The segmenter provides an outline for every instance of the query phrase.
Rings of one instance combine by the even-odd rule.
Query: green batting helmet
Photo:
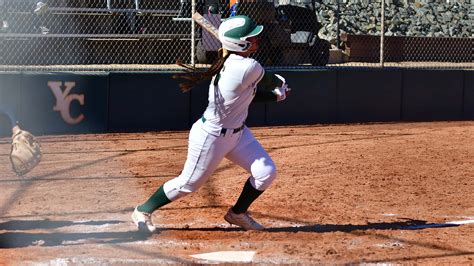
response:
[[[257,25],[250,17],[242,15],[237,15],[229,18],[222,22],[219,28],[219,40],[221,41],[223,48],[224,48],[230,51],[243,52],[247,51],[250,48],[251,44],[250,42],[246,41],[247,38],[259,35],[263,30],[263,25]]]

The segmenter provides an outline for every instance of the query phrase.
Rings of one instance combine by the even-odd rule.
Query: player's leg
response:
[[[255,138],[248,128],[245,127],[241,140],[234,150],[233,150],[225,157],[247,170],[251,175],[246,182],[242,191],[235,205],[231,208],[229,210],[225,217],[226,220],[231,223],[242,227],[248,230],[260,230],[264,228],[249,216],[247,211],[249,207],[270,185],[276,177],[276,167],[270,156]]]
[[[152,225],[150,217],[151,213],[157,209],[169,203],[196,191],[206,182],[209,177],[213,173],[228,151],[233,146],[232,142],[237,142],[238,138],[232,139],[213,135],[208,133],[201,128],[201,122],[197,122],[191,130],[189,138],[188,151],[187,159],[182,172],[179,176],[164,183],[144,204],[137,206],[135,213],[139,214],[142,213],[148,217],[141,217],[147,220],[143,223]],[[154,226],[148,226],[149,229],[153,229],[154,231]],[[141,226],[136,222],[137,226]]]

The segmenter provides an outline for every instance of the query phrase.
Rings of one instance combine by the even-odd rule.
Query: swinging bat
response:
[[[218,33],[218,29],[205,18],[200,14],[197,12],[196,12],[192,15],[192,19],[197,23],[204,29],[210,33],[216,38],[219,39]]]

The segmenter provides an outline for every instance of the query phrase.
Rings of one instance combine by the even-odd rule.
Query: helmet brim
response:
[[[257,25],[254,29],[245,36],[241,37],[242,40],[246,40],[248,38],[256,36],[260,34],[263,30],[263,25]]]

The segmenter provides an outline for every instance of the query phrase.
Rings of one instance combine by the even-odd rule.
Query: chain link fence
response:
[[[349,62],[362,62],[367,63],[376,62],[382,65],[416,67],[432,67],[473,68],[474,56],[474,34],[473,30],[474,6],[466,1],[459,2],[433,1],[422,2],[396,1],[388,1],[384,3],[385,8],[382,9],[382,2],[365,2],[340,3],[339,20],[341,47],[347,54]],[[383,30],[384,36],[380,37]]]
[[[179,1],[109,0],[47,0],[42,1],[28,0],[0,0],[2,28],[0,35],[0,68],[16,70],[105,70],[118,69],[123,70],[167,68],[167,64],[174,64],[176,58],[181,57],[190,59],[191,55],[190,45],[191,41],[190,22],[175,19],[185,15],[181,9],[186,8]]]
[[[237,3],[232,0],[43,0],[0,0],[0,71],[161,71],[177,69],[176,59],[200,67],[207,67],[215,59],[220,43],[211,35],[189,20],[193,7],[216,26],[233,13],[249,15],[266,28],[261,38],[261,50],[254,55],[264,66],[278,68],[347,67],[372,67],[395,66],[431,68],[474,69],[474,0],[454,1],[397,1],[381,0],[377,1],[309,0],[241,0]]]

